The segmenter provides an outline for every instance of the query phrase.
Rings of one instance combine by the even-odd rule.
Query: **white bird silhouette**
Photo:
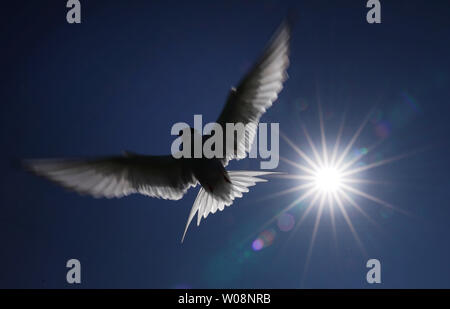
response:
[[[197,212],[197,225],[210,214],[232,204],[235,198],[240,197],[258,182],[268,181],[258,176],[273,174],[276,172],[260,171],[227,171],[225,167],[231,159],[241,159],[240,154],[248,152],[246,145],[252,144],[260,118],[276,99],[287,77],[286,71],[289,64],[289,51],[290,29],[288,22],[283,22],[271,40],[260,58],[241,81],[238,87],[232,89],[217,122],[224,128],[226,123],[241,123],[253,129],[249,131],[232,145],[233,149],[224,149],[224,159],[215,158],[207,159],[182,158],[176,159],[172,156],[158,156],[140,155],[128,152],[123,155],[90,159],[47,159],[25,160],[24,165],[29,170],[74,191],[96,197],[117,198],[136,193],[158,198],[177,200],[181,199],[188,189],[200,183],[201,187],[191,209],[181,241],[183,242],[188,227]],[[231,147],[225,143],[225,148]]]

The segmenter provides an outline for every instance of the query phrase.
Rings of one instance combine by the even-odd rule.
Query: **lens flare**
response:
[[[278,221],[277,224],[280,231],[287,232],[291,230],[294,227],[295,221],[294,217],[290,214],[288,213],[284,213],[278,217]]]
[[[258,238],[254,240],[252,244],[252,248],[254,251],[258,251],[262,249],[264,247],[264,243],[262,239],[260,238]]]

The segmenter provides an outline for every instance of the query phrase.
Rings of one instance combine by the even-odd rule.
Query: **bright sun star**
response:
[[[340,172],[337,168],[333,167],[325,167],[318,170],[314,176],[314,180],[316,188],[324,193],[331,193],[335,192],[340,188],[342,184],[341,179],[342,181],[342,176]]]
[[[361,197],[382,206],[401,212],[406,213],[389,203],[360,189],[358,185],[377,183],[376,181],[356,177],[362,172],[378,167],[405,157],[407,155],[400,155],[367,164],[358,164],[363,157],[378,146],[378,142],[369,148],[364,148],[355,155],[349,156],[350,152],[354,150],[354,145],[368,121],[371,113],[370,112],[358,128],[345,147],[340,146],[344,124],[343,118],[334,143],[327,146],[322,112],[319,104],[319,121],[321,137],[321,149],[317,148],[305,127],[303,127],[303,132],[312,154],[308,155],[305,151],[296,145],[280,131],[280,135],[299,156],[301,160],[293,161],[280,156],[280,160],[299,170],[298,174],[284,175],[288,178],[299,180],[299,184],[293,187],[270,196],[274,197],[298,191],[302,193],[284,209],[283,213],[302,203],[306,206],[302,212],[301,218],[297,221],[294,231],[298,228],[312,210],[317,209],[314,226],[305,266],[305,273],[311,254],[324,208],[328,207],[334,234],[336,234],[335,219],[335,209],[341,214],[363,253],[365,250],[347,212],[348,207],[352,207],[358,211],[372,223],[377,224],[358,203],[355,197]],[[276,217],[266,223],[268,224],[277,218]]]

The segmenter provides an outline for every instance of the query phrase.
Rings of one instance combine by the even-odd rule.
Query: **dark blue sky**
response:
[[[205,288],[374,288],[366,283],[366,261],[373,257],[381,260],[383,288],[450,288],[450,226],[449,135],[450,25],[448,1],[382,1],[382,24],[367,25],[365,1],[322,1],[97,1],[82,1],[82,24],[67,25],[65,1],[21,1],[2,5],[0,22],[1,56],[1,141],[0,287],[71,288],[65,281],[67,259],[78,258],[82,266],[82,288],[169,288],[182,287]],[[262,122],[279,122],[281,130],[300,147],[309,149],[300,126],[306,124],[315,142],[319,139],[317,104],[319,96],[323,106],[329,142],[333,143],[341,116],[346,112],[343,142],[348,141],[370,109],[376,110],[352,150],[354,154],[384,138],[384,143],[363,157],[363,164],[418,150],[424,150],[401,160],[363,172],[365,178],[386,181],[390,184],[363,184],[360,189],[391,203],[410,215],[393,211],[360,197],[354,197],[378,227],[350,206],[346,208],[368,255],[362,254],[342,215],[336,218],[337,237],[333,237],[328,210],[323,216],[307,273],[304,269],[317,208],[296,231],[282,232],[276,224],[262,226],[302,193],[297,192],[277,198],[265,199],[269,195],[296,185],[294,180],[276,179],[257,186],[224,212],[210,216],[199,227],[191,226],[184,244],[179,243],[189,211],[198,189],[193,189],[180,201],[168,201],[136,196],[113,200],[82,197],[20,170],[12,163],[21,158],[90,156],[118,153],[123,150],[154,154],[168,154],[173,139],[169,129],[177,121],[193,122],[193,114],[203,114],[204,121],[214,121],[222,108],[229,88],[236,84],[259,53],[290,7],[296,10],[298,17],[293,31],[290,76],[278,101],[262,118]],[[274,240],[266,247],[255,252],[251,245],[261,232]],[[229,169],[258,169],[259,161],[254,159],[230,164]],[[286,143],[280,140],[280,155],[294,161],[301,159]],[[299,205],[289,212],[297,223],[305,207]],[[291,173],[301,173],[285,163],[280,163],[279,170]]]

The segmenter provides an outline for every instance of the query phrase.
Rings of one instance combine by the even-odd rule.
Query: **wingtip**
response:
[[[291,30],[292,28],[298,19],[299,17],[298,11],[296,8],[290,7],[287,12],[287,14],[284,20],[284,21]]]
[[[180,243],[183,244],[186,234],[188,226],[187,225],[185,229]]]
[[[30,160],[28,159],[19,159],[15,158],[11,160],[11,162],[12,166],[17,169],[22,169],[28,171],[31,169],[30,162]]]
[[[38,163],[38,159],[19,159],[14,163],[16,164],[15,167],[19,168],[27,172],[34,174],[39,175],[39,174],[36,168],[36,164]]]

